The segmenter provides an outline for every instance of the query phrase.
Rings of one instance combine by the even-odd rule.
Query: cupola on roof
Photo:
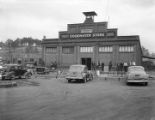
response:
[[[94,16],[97,16],[97,13],[95,11],[91,11],[89,12],[83,12],[83,13],[86,17],[85,21],[83,22],[86,23],[90,23],[88,24],[93,23],[94,23]]]

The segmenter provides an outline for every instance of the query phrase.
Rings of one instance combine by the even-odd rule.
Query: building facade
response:
[[[60,66],[68,66],[72,64],[86,64],[90,70],[92,66],[92,63],[99,64],[104,63],[104,65],[109,65],[110,61],[114,67],[115,66],[119,63],[123,63],[125,62],[130,63],[135,61],[136,65],[141,65],[142,58],[142,54],[139,36],[138,35],[124,36],[118,36],[117,32],[117,28],[108,28],[108,23],[106,22],[94,22],[94,18],[97,14],[94,12],[83,12],[86,18],[84,22],[85,23],[73,24],[68,24],[67,27],[67,31],[60,31],[59,34],[59,38],[57,39],[48,39],[44,38],[42,43],[43,51],[43,56],[42,56],[47,66],[51,64],[52,62],[56,62]]]
[[[34,45],[36,46],[28,45],[26,46],[20,46],[14,49],[14,51],[12,53],[12,58],[11,62],[14,63],[26,64],[27,63],[36,63],[38,65],[40,60],[42,59],[42,47],[40,46]]]
[[[39,64],[40,62],[41,60],[42,62],[42,49],[41,45],[36,45],[34,46],[26,44],[28,45],[24,46],[26,45],[21,45],[17,47],[3,47],[0,51],[0,56],[4,62],[5,63],[16,63],[23,64],[23,65],[27,63],[34,63]]]

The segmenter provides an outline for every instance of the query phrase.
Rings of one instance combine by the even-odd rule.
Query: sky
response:
[[[58,38],[58,31],[67,31],[67,24],[84,23],[85,17],[81,12],[94,11],[98,14],[95,18],[95,22],[99,22],[108,21],[108,28],[118,28],[118,35],[122,36],[129,35],[139,35],[140,37],[141,45],[143,46],[151,52],[155,52],[155,0],[0,0],[0,41],[6,41],[7,39],[11,39],[15,40],[17,38],[30,37],[40,39],[42,39],[44,35],[48,38]]]

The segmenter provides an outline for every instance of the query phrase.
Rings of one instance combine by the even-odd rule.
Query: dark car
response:
[[[68,72],[66,76],[66,78],[68,82],[68,83],[72,81],[80,81],[84,83],[90,80],[93,80],[93,74],[89,71],[88,70],[87,66],[85,65],[71,65]]]
[[[50,72],[50,70],[46,67],[36,67],[36,73],[39,74],[49,74]]]
[[[2,74],[2,80],[10,79],[8,80],[10,80],[18,78],[30,78],[32,74],[30,72],[23,68],[23,66],[16,64],[7,64],[6,66],[5,64]]]

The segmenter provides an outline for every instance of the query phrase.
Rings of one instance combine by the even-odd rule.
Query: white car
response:
[[[149,80],[149,76],[145,71],[144,67],[140,66],[130,66],[128,69],[128,70],[125,77],[126,78],[126,82],[127,84],[130,83],[143,83],[144,85],[148,85]]]

